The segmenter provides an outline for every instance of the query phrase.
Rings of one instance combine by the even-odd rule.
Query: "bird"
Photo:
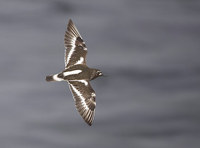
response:
[[[67,30],[65,32],[64,42],[65,48],[65,55],[64,57],[65,67],[63,71],[59,73],[53,75],[49,75],[45,77],[47,82],[56,81],[64,81],[68,82],[70,90],[74,99],[76,108],[79,113],[86,123],[90,126],[92,125],[94,118],[95,111],[96,105],[96,95],[90,83],[90,81],[95,79],[98,77],[103,76],[103,72],[98,69],[93,68],[89,68],[86,64],[87,47],[74,23],[70,18],[67,26]]]

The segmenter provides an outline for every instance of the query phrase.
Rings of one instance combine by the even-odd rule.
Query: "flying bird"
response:
[[[65,42],[65,69],[61,72],[57,74],[46,76],[46,81],[50,82],[51,81],[64,81],[68,82],[70,90],[73,96],[75,103],[76,108],[79,113],[88,125],[92,125],[94,118],[96,104],[95,100],[96,96],[95,92],[90,84],[90,81],[100,76],[103,76],[103,74],[99,69],[89,68],[86,64],[87,47],[86,46],[79,32],[74,24],[71,19],[70,19],[68,23],[66,32],[65,33],[64,44]]]

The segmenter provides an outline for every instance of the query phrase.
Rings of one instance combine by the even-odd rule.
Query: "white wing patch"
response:
[[[56,81],[63,81],[63,79],[58,77],[58,74],[54,74],[56,75],[53,75],[53,79]]]
[[[91,95],[94,97],[96,97],[96,95],[93,91]]]
[[[84,62],[84,58],[82,57],[80,57],[80,58],[74,65],[82,64]]]
[[[77,81],[85,84],[85,86],[88,86],[88,82],[85,80],[79,80]]]
[[[82,72],[82,70],[74,70],[72,71],[68,71],[63,73],[64,76],[70,76],[68,75],[78,74]]]
[[[81,102],[85,109],[86,108],[88,111],[89,109],[85,102],[85,99],[82,95],[73,85],[69,83],[74,92],[78,95],[76,96],[79,96],[81,100]]]

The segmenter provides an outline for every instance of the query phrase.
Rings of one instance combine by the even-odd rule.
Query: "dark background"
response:
[[[0,134],[0,148],[7,148],[119,148],[194,148],[200,148],[200,28],[200,2],[196,0],[102,0],[95,1],[91,0],[66,1],[62,0],[0,0],[0,7]],[[45,75],[61,72],[64,68],[64,34],[68,21],[71,17],[86,43],[88,50],[87,62],[88,66],[101,69],[109,77],[102,77],[91,82],[97,96],[97,104],[95,120],[93,126],[89,127],[78,114],[75,108],[73,99],[66,82],[55,82],[49,83],[45,82]]]

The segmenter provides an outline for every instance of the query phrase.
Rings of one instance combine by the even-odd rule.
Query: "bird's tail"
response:
[[[53,77],[54,76],[46,76],[46,81],[48,82],[55,81]]]
[[[62,76],[62,74],[56,74],[54,75],[46,76],[46,80],[47,82],[56,81],[63,81],[64,80]]]

